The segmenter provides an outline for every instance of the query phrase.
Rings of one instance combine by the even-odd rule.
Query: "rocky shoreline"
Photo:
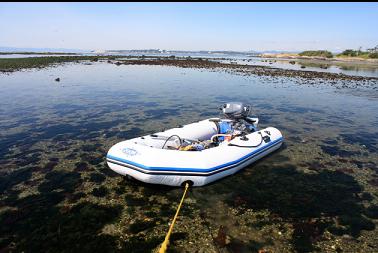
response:
[[[335,62],[341,62],[358,64],[362,63],[367,64],[378,64],[378,59],[368,59],[360,57],[348,57],[346,56],[329,58],[318,56],[303,56],[296,54],[291,54],[287,53],[285,54],[262,54],[258,55],[258,57],[265,58],[269,58],[279,60],[287,59],[294,60],[310,60],[308,61],[314,60],[318,60],[325,61],[330,63]]]
[[[227,71],[247,76],[254,75],[262,77],[283,78],[294,78],[300,81],[299,84],[316,85],[326,83],[339,88],[344,88],[371,87],[377,90],[378,84],[378,77],[373,77],[355,76],[335,73],[301,70],[294,70],[264,66],[241,64],[237,64],[233,62],[228,63],[222,62],[226,58],[215,59],[183,57],[155,57],[133,56],[58,56],[56,57],[45,57],[18,59],[0,59],[0,73],[10,73],[30,69],[50,67],[58,64],[69,63],[71,62],[76,63],[101,62],[118,65],[147,65],[170,66],[185,68],[191,68],[204,69],[216,71],[218,70]]]
[[[294,78],[300,81],[299,84],[312,85],[329,84],[338,88],[346,88],[369,87],[374,89],[378,88],[378,77],[372,77],[354,76],[334,73],[299,70],[294,70],[253,65],[226,63],[224,63],[212,60],[198,58],[196,59],[172,59],[152,58],[150,59],[122,60],[114,62],[114,64],[121,65],[123,64],[128,65],[151,65],[170,66],[186,68],[196,68],[212,70],[223,70],[247,76],[252,75],[256,75],[261,77],[284,78]]]
[[[332,73],[300,70],[293,70],[254,65],[223,63],[211,60],[204,59],[200,58],[190,59],[166,59],[159,58],[155,59],[151,59],[125,60],[116,62],[116,64],[137,65],[157,65],[172,66],[188,68],[204,68],[208,69],[223,68],[235,70],[239,72],[250,74],[259,75],[275,76],[286,77],[296,77],[307,78],[314,79],[312,78],[335,79],[347,80],[360,81],[378,81],[378,78],[374,77],[353,76],[349,75]]]

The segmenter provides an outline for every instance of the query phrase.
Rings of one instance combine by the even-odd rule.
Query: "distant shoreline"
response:
[[[258,57],[259,58],[264,58],[272,60],[302,61],[310,63],[331,64],[367,65],[378,66],[378,59],[372,59],[359,57],[337,56],[330,58],[323,57],[319,56],[302,56],[297,53],[260,53],[262,54],[250,55],[246,54],[245,57],[248,58]],[[0,55],[27,55],[66,56],[85,56],[81,53],[65,52],[27,52],[29,51],[22,52],[18,51],[16,52],[0,52]],[[119,56],[117,55],[108,55],[94,54],[89,57],[98,57],[100,58],[110,56]],[[155,55],[153,56],[160,57],[168,57],[163,55],[163,56]],[[134,57],[144,57],[142,55]],[[175,57],[180,57],[179,55]]]
[[[321,57],[317,56],[301,56],[297,54],[289,53],[286,53],[282,54],[261,54],[257,55],[257,57],[273,59],[280,60],[296,60],[317,61],[323,61],[327,63],[353,63],[360,64],[358,63],[369,64],[378,65],[378,59],[369,59],[358,57],[344,57],[336,56],[332,58]]]

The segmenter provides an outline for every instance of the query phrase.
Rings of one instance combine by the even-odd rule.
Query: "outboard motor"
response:
[[[222,110],[223,114],[227,120],[223,120],[219,122],[219,134],[232,134],[239,133],[237,134],[248,133],[253,132],[257,130],[257,126],[258,120],[257,118],[249,118],[248,116],[251,111],[251,107],[247,106],[240,102],[230,102],[223,105],[220,109]],[[225,139],[219,136],[219,140],[223,140]]]
[[[233,120],[237,122],[243,120],[250,124],[254,125],[257,124],[257,119],[248,117],[251,111],[251,107],[249,105],[247,106],[240,102],[231,102],[223,105],[222,110],[226,118]]]
[[[240,102],[231,102],[223,105],[222,109],[223,113],[226,117],[226,118],[238,121],[238,120],[247,118],[250,112],[250,106],[244,106],[244,104]]]

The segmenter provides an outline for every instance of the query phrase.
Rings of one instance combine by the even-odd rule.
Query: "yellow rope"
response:
[[[163,242],[159,251],[159,253],[165,253],[167,249],[169,243],[169,239],[171,234],[173,230],[174,225],[178,215],[183,202],[186,194],[189,187],[189,185],[187,182],[185,186],[185,190],[184,192],[181,200],[179,204],[175,215],[169,229],[168,233],[167,233],[164,241]]]

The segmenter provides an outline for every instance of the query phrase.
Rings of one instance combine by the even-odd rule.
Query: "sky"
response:
[[[198,50],[224,50],[245,51],[254,50],[259,51],[272,50],[296,51],[325,49],[335,52],[350,48],[370,48],[378,45],[378,3],[350,3],[345,3],[0,3],[0,46],[5,47],[52,48],[66,48],[90,50],[135,49]]]

